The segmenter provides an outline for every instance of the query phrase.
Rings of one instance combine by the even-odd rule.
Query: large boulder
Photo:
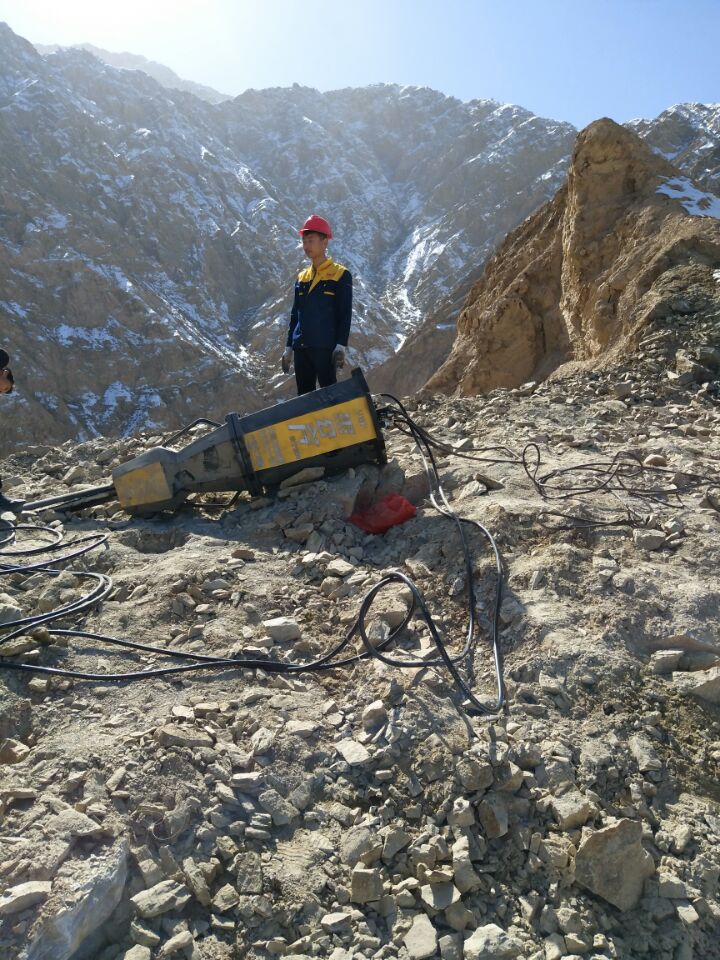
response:
[[[577,883],[624,911],[632,909],[641,897],[645,880],[655,873],[654,859],[641,845],[642,829],[640,822],[622,818],[614,824],[594,832],[581,844],[575,859],[575,878]]]

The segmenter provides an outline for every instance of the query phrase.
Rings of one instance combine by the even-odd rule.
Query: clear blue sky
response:
[[[385,82],[429,86],[461,99],[490,98],[522,105],[543,116],[567,120],[580,127],[605,114],[621,122],[638,116],[653,117],[670,105],[684,101],[720,102],[720,0],[509,0],[366,0],[305,3],[275,0],[0,0],[0,19],[32,42],[69,44],[86,41],[113,51],[129,51],[166,64],[182,76],[234,95],[250,87],[285,86],[296,82],[323,90]]]

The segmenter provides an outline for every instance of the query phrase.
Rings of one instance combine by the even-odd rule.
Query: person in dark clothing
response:
[[[345,365],[345,352],[349,338],[352,308],[352,277],[347,268],[334,262],[327,254],[327,245],[332,236],[330,225],[324,218],[312,214],[299,231],[303,239],[303,249],[312,265],[300,272],[295,285],[294,298],[285,350],[281,361],[283,372],[288,373],[294,360],[296,382],[299,395],[315,390],[317,385],[324,387],[337,382],[337,370]]]
[[[4,394],[12,392],[14,383],[14,378],[12,372],[9,367],[10,358],[5,350],[0,349],[0,394]]]
[[[0,394],[7,394],[12,392],[14,384],[14,378],[12,372],[9,368],[10,359],[5,350],[0,349]],[[7,510],[13,510],[18,507],[19,501],[15,501],[5,497],[2,493],[2,480],[0,477],[0,511]]]

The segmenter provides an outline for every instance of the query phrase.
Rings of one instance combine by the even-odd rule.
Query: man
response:
[[[4,394],[12,392],[13,388],[14,380],[12,373],[8,366],[10,361],[8,354],[2,349],[0,349],[0,394]]]
[[[12,392],[14,383],[13,375],[8,365],[10,361],[7,353],[2,349],[0,349],[0,394],[7,394]],[[16,509],[21,502],[8,499],[1,493],[2,481],[0,477],[0,511]]]
[[[299,395],[315,390],[317,385],[324,387],[337,382],[337,370],[345,365],[345,352],[350,332],[352,305],[352,276],[346,268],[334,262],[327,254],[328,241],[333,237],[328,221],[313,213],[299,230],[305,255],[311,262],[311,266],[300,272],[295,284],[294,299],[286,344],[281,363],[283,372],[287,374],[294,359],[296,384]]]

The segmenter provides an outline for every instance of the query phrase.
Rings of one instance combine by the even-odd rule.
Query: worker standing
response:
[[[314,213],[305,222],[300,230],[305,256],[311,261],[311,265],[299,273],[296,283],[287,340],[281,363],[283,372],[287,374],[294,359],[296,384],[299,395],[336,383],[338,369],[344,366],[346,349],[350,331],[352,307],[352,277],[347,268],[336,263],[327,255],[327,246],[333,235],[328,221]]]
[[[0,348],[0,395],[12,392],[14,383],[13,375],[9,367],[10,359],[6,351]],[[8,499],[1,493],[2,485],[2,481],[0,477],[0,511],[7,510],[12,510],[17,507],[19,502]]]

